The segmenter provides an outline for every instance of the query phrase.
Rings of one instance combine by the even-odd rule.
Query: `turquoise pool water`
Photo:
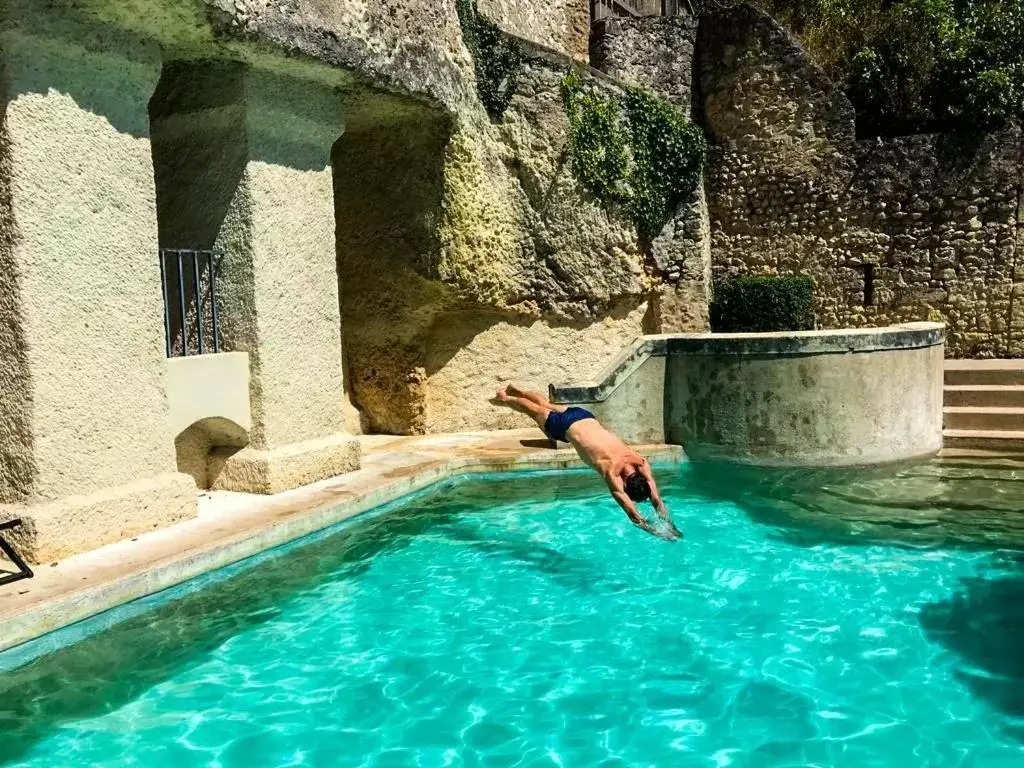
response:
[[[861,478],[855,483],[815,476],[805,485],[759,472],[708,476],[689,466],[660,473],[670,506],[688,539],[669,545],[632,529],[589,474],[536,475],[447,484],[382,518],[363,521],[127,620],[0,677],[0,764],[30,766],[382,766],[970,766],[1024,766],[1024,559],[980,529],[974,540],[932,523],[942,514],[880,515],[869,501],[899,495],[890,478]],[[808,493],[844,485],[845,513],[809,523]]]

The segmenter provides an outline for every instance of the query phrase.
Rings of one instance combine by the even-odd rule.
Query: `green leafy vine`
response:
[[[628,89],[622,106],[618,101],[600,96],[585,87],[578,73],[570,71],[562,81],[562,95],[569,123],[569,156],[575,173],[581,184],[605,204],[625,207],[643,237],[650,238],[657,236],[676,210],[697,188],[707,155],[707,143],[700,128],[672,104],[641,89]]]
[[[525,61],[525,55],[520,42],[503,34],[497,26],[480,15],[477,8],[476,0],[458,0],[457,10],[464,41],[473,58],[479,97],[492,120],[500,120],[509,106],[517,88],[519,76]]]

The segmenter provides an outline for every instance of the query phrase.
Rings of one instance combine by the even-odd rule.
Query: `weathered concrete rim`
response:
[[[307,505],[291,514],[268,509],[266,524],[239,532],[203,546],[184,549],[138,570],[72,590],[22,609],[4,611],[0,602],[0,670],[20,665],[64,645],[58,639],[48,645],[47,636],[129,603],[179,586],[188,581],[299,540],[446,480],[473,475],[538,470],[555,471],[585,467],[573,450],[559,450],[513,455],[483,448],[478,455],[459,455],[446,459],[423,454],[413,457],[411,471],[407,472],[385,466],[378,473],[386,482],[355,492],[330,487],[331,480],[310,487]],[[664,445],[639,448],[653,462],[678,463],[684,459],[681,447]],[[18,654],[14,662],[4,663],[8,652]]]
[[[668,340],[675,337],[671,335],[648,335],[639,337],[628,347],[609,363],[596,380],[579,384],[549,385],[549,399],[556,403],[585,403],[602,402],[610,395],[649,358],[668,355]]]
[[[691,334],[673,336],[668,339],[668,355],[673,356],[681,355],[788,356],[802,356],[919,349],[942,345],[945,341],[945,326],[941,323],[911,323],[879,328],[850,329],[777,333]]]
[[[760,333],[706,333],[651,335],[639,337],[607,366],[596,380],[577,384],[550,385],[549,396],[554,403],[602,403],[651,356],[803,356],[921,349],[945,344],[945,324],[933,322],[918,322],[876,328]]]

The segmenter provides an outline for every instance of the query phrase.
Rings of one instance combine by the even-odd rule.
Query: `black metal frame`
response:
[[[18,573],[0,577],[0,586],[2,586],[25,579],[33,578],[34,574],[32,570],[20,555],[16,552],[11,544],[3,537],[2,532],[8,530],[18,527],[22,524],[21,518],[0,523],[0,548],[7,557],[19,569]]]
[[[217,273],[224,253],[216,249],[161,248],[159,254],[162,290],[163,294],[166,355],[172,357],[173,343],[178,334],[172,330],[171,310],[168,285],[173,276],[168,274],[168,259],[175,259],[178,301],[181,323],[182,356],[189,356],[188,335],[188,307],[193,303],[196,313],[195,320],[197,327],[197,354],[204,354],[204,325],[202,275],[209,274],[209,299],[212,328],[213,353],[220,353],[219,323],[216,288]],[[190,256],[194,291],[192,296],[186,297],[185,271],[188,265]]]

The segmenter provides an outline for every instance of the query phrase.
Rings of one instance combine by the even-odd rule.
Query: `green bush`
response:
[[[627,204],[630,197],[626,184],[630,157],[627,135],[622,125],[622,112],[617,102],[603,99],[584,89],[580,77],[574,72],[569,72],[562,81],[562,96],[569,124],[569,152],[576,177],[585,188],[607,204]]]
[[[631,206],[632,215],[641,234],[649,238],[656,237],[675,212],[676,208],[692,194],[701,180],[701,172],[707,156],[707,144],[701,129],[672,104],[640,89],[630,89],[626,99],[626,112],[630,128],[634,164],[632,178],[633,196]]]
[[[766,332],[812,330],[814,326],[813,297],[813,284],[810,278],[802,276],[764,277],[743,277],[729,278],[716,283],[711,308],[711,327],[714,332]]]

